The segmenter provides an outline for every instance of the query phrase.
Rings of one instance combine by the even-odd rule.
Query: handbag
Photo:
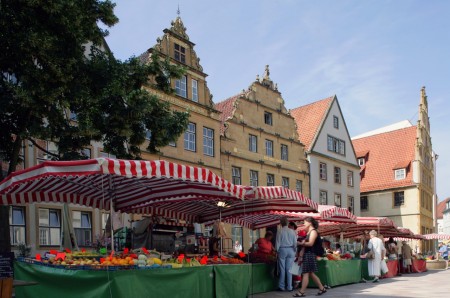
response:
[[[301,275],[302,273],[302,265],[300,265],[296,262],[294,262],[291,267],[289,271],[292,275]]]
[[[380,266],[381,272],[383,275],[388,273],[388,271],[389,271],[385,260],[381,260],[381,262]]]
[[[371,251],[367,252],[366,257],[368,259],[373,259],[375,258],[375,254],[373,250],[369,250]]]

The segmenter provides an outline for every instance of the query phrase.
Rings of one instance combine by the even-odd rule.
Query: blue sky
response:
[[[439,156],[437,163],[437,189],[440,200],[450,196],[450,26],[449,18],[450,1],[442,0],[423,1],[417,0],[350,0],[346,1],[322,0],[313,1],[293,0],[229,0],[225,1],[203,0],[152,1],[148,0],[118,0],[115,12],[121,21],[110,30],[107,42],[117,58],[124,60],[133,55],[138,55],[156,44],[156,37],[162,37],[164,28],[170,28],[170,22],[176,18],[179,4],[182,19],[205,72],[209,75],[207,82],[216,103],[247,88],[258,74],[262,75],[266,64],[270,65],[271,79],[278,84],[287,108],[294,108],[336,94],[339,100],[350,135],[353,136],[403,120],[409,120],[415,125],[417,120],[421,86],[426,86],[428,98],[433,149]]]

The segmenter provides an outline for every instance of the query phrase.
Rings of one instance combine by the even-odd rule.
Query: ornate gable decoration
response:
[[[171,22],[172,27],[169,29],[173,32],[187,40],[189,40],[189,36],[186,33],[186,28],[183,23],[180,17],[179,16],[175,19],[176,20]]]

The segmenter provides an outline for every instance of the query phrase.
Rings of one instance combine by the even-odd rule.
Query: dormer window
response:
[[[400,169],[396,169],[395,172],[395,180],[401,180],[406,178],[406,169],[404,168]]]
[[[365,158],[363,157],[359,158],[358,159],[358,164],[359,166],[363,166],[365,163]]]
[[[186,63],[185,57],[186,51],[186,49],[180,45],[175,43],[174,46],[174,56],[175,60],[176,60],[182,63]]]

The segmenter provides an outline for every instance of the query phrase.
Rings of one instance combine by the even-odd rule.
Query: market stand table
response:
[[[112,271],[102,270],[78,270],[58,268],[21,262],[14,262],[15,277],[24,280],[32,280],[39,283],[32,287],[21,287],[16,289],[16,297],[53,297],[58,296],[66,298],[77,297],[111,297],[111,293],[115,297],[190,297],[194,298],[201,297],[240,297],[244,298],[251,294],[273,291],[276,287],[276,279],[273,275],[274,266],[263,264],[220,265],[192,267],[173,269],[163,268],[149,269],[117,270]]]
[[[426,272],[427,270],[426,264],[426,260],[412,259],[412,272],[418,273],[422,272]]]
[[[347,284],[355,283],[359,283],[361,280],[361,260],[357,259],[351,260],[321,260],[317,261],[319,270],[316,274],[320,279],[323,285],[327,285],[331,287]],[[309,282],[309,287],[317,287],[311,279]]]

